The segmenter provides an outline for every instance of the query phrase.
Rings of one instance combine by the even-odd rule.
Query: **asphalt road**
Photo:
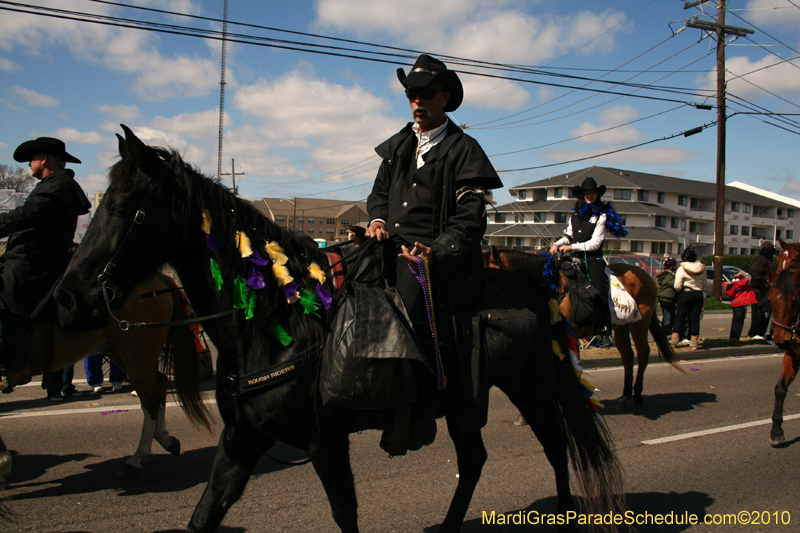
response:
[[[657,362],[648,367],[645,408],[635,412],[616,412],[614,399],[621,385],[621,369],[614,367],[587,371],[590,382],[597,387],[625,475],[628,508],[636,514],[698,514],[756,512],[769,526],[639,525],[639,532],[720,531],[797,531],[800,520],[800,485],[795,466],[800,458],[800,424],[795,418],[784,423],[789,445],[773,450],[767,441],[775,381],[779,378],[780,356],[759,356],[685,362],[686,375]],[[183,453],[176,458],[156,446],[137,479],[120,479],[115,475],[137,444],[142,414],[128,392],[101,395],[90,394],[55,405],[44,399],[42,390],[28,385],[0,400],[0,432],[14,455],[14,470],[7,476],[9,503],[19,522],[6,527],[7,531],[90,532],[167,530],[184,527],[207,482],[219,427],[211,435],[193,429],[177,407],[167,407],[168,429],[182,440]],[[360,503],[360,524],[363,532],[435,532],[444,516],[457,480],[455,453],[440,420],[438,441],[421,451],[390,459],[378,448],[380,433],[372,431],[351,436],[351,452]],[[553,473],[529,428],[512,426],[516,411],[501,392],[493,390],[489,422],[483,433],[490,456],[462,531],[466,532],[555,531],[554,527],[482,525],[482,512],[556,511]],[[337,532],[324,493],[311,465],[287,467],[264,457],[243,496],[230,510],[220,531],[227,533],[274,531]],[[800,413],[796,386],[786,399],[786,414]],[[303,456],[295,449],[280,447],[272,452],[285,460]],[[775,519],[791,519],[789,525],[775,525]],[[690,438],[680,438],[697,431],[711,432]],[[653,440],[678,437],[673,442]]]

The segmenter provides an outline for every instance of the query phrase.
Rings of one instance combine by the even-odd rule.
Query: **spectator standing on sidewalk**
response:
[[[699,348],[700,317],[703,309],[704,301],[703,287],[706,279],[706,266],[698,260],[696,250],[692,247],[688,247],[682,254],[683,262],[676,271],[674,289],[679,292],[677,299],[676,321],[670,342],[673,347],[677,346],[686,323],[688,320],[690,332],[690,348],[695,349]]]
[[[733,313],[729,338],[729,344],[732,346],[742,346],[740,339],[745,319],[747,306],[758,303],[755,291],[750,285],[750,277],[741,273],[734,275],[734,281],[727,283],[723,283],[724,292],[731,298],[731,305],[733,309]]]
[[[751,323],[748,335],[749,339],[760,340],[764,340],[771,317],[771,310],[767,296],[769,289],[769,281],[767,277],[767,268],[770,267],[776,252],[773,244],[769,241],[763,241],[759,254],[753,262],[749,272],[751,286],[755,292],[756,301],[751,307]]]
[[[676,260],[668,257],[664,260],[663,271],[659,273],[657,277],[658,287],[658,300],[662,309],[662,329],[667,337],[671,334],[674,327],[676,308],[677,292],[674,287],[675,275],[678,265]]]
[[[84,366],[87,382],[95,394],[104,392],[102,385],[104,379],[104,375],[102,367],[103,363],[103,356],[99,354],[88,356],[84,358]],[[109,373],[109,380],[112,386],[112,390],[116,392],[121,391],[123,387],[122,383],[127,377],[125,372],[113,362],[109,361],[110,366]]]

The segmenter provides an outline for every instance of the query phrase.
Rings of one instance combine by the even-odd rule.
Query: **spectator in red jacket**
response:
[[[747,306],[758,303],[758,299],[756,294],[750,283],[750,276],[738,272],[734,277],[734,281],[727,283],[723,283],[724,292],[731,298],[731,305],[733,309],[733,315],[730,332],[729,340],[729,344],[733,346],[741,346],[742,342],[739,340],[743,327],[746,315]]]

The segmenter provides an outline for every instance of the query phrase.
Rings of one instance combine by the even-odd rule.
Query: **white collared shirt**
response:
[[[423,155],[430,151],[432,148],[442,141],[446,133],[449,119],[445,118],[445,122],[440,126],[428,131],[420,131],[420,126],[416,123],[413,124],[412,128],[417,137],[418,141],[416,156],[417,168],[422,167],[425,163]]]

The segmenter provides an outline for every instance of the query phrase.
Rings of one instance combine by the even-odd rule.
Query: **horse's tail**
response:
[[[194,334],[186,324],[170,327],[164,350],[165,358],[165,366],[174,376],[177,399],[186,416],[195,424],[210,430],[210,413],[203,400],[201,386],[201,367]],[[180,292],[176,290],[171,293],[173,301],[172,321],[178,321],[186,319],[183,297]],[[172,279],[162,275],[161,277],[168,286],[177,288]]]
[[[563,427],[566,437],[569,456],[576,479],[576,484],[584,498],[588,514],[622,513],[625,509],[622,469],[616,455],[610,432],[594,407],[587,400],[582,392],[582,387],[567,351],[566,330],[564,326],[556,326],[554,333],[565,355],[555,366],[556,407],[563,415],[559,421]]]
[[[649,326],[649,330],[654,339],[659,351],[659,353],[665,361],[678,370],[684,373],[686,372],[678,365],[678,358],[665,333],[655,311],[654,310]]]

